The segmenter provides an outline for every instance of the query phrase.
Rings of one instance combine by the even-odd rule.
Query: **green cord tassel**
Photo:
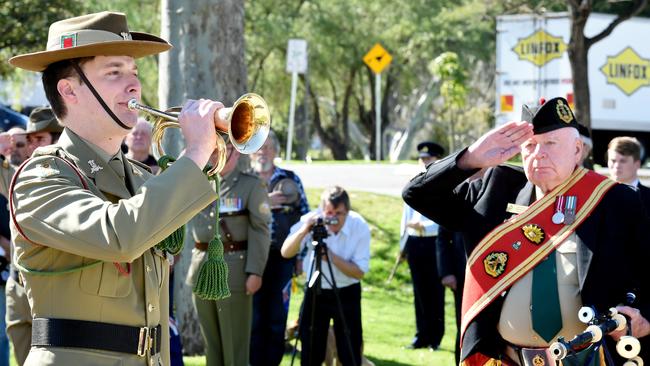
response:
[[[215,234],[213,238],[209,243],[207,253],[207,260],[202,263],[199,269],[196,282],[193,291],[199,297],[205,300],[217,300],[226,298],[230,296],[230,291],[228,285],[228,267],[224,259],[224,251],[223,244],[220,237],[219,222],[219,200],[217,200],[215,207],[217,224],[215,226]],[[217,192],[220,192],[220,183],[219,179],[215,174],[216,188]]]
[[[157,244],[155,248],[159,250],[166,251],[173,255],[176,255],[182,251],[184,245],[185,231],[185,226],[183,225],[176,230],[170,235]],[[167,155],[163,155],[165,156],[161,156],[157,163],[163,171],[168,168],[175,159]]]

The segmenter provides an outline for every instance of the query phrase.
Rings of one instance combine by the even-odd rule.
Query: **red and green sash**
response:
[[[462,304],[461,341],[470,322],[505,290],[527,273],[565,241],[596,207],[605,194],[616,182],[584,168],[577,168],[566,182],[557,187],[551,192],[535,202],[523,212],[513,217],[497,227],[484,237],[468,258]],[[556,198],[560,196],[576,197],[575,220],[569,224],[554,224],[551,219],[556,210]]]

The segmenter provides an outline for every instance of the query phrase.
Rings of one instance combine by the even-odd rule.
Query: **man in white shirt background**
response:
[[[303,269],[307,276],[307,284],[311,284],[314,274],[312,270],[315,253],[315,249],[322,250],[322,245],[312,245],[314,238],[313,229],[318,219],[322,219],[327,232],[327,237],[321,240],[327,249],[322,255],[320,277],[313,286],[307,286],[300,328],[301,347],[301,365],[320,365],[325,357],[325,351],[330,320],[333,319],[339,360],[343,365],[361,365],[362,336],[361,313],[361,288],[360,281],[369,269],[370,249],[370,230],[364,219],[357,213],[351,210],[349,196],[343,188],[337,186],[327,189],[322,193],[320,208],[303,216],[299,222],[292,226],[289,234],[282,247],[281,253],[286,258],[294,257],[301,249],[307,247],[308,251],[303,263]],[[341,319],[333,286],[337,288],[344,319]],[[345,325],[350,333],[345,334]],[[328,259],[331,264],[331,274],[328,263]]]

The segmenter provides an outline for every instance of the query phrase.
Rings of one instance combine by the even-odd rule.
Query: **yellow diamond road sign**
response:
[[[567,46],[562,37],[556,37],[543,30],[538,30],[527,37],[519,39],[519,40],[512,50],[518,55],[520,60],[527,60],[540,67],[555,59],[561,58],[567,48]]]
[[[392,60],[392,56],[378,43],[363,57],[363,60],[370,69],[376,74],[380,73],[390,64]]]
[[[650,85],[650,59],[645,59],[640,56],[631,48],[627,47],[617,55],[607,57],[607,61],[600,69],[606,77],[608,83],[616,86],[627,95],[631,95],[641,87]]]

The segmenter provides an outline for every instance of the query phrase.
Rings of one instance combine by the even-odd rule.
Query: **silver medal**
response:
[[[558,225],[563,223],[565,218],[563,213],[559,211],[558,211],[554,213],[552,217],[552,221],[554,224],[558,224]]]

